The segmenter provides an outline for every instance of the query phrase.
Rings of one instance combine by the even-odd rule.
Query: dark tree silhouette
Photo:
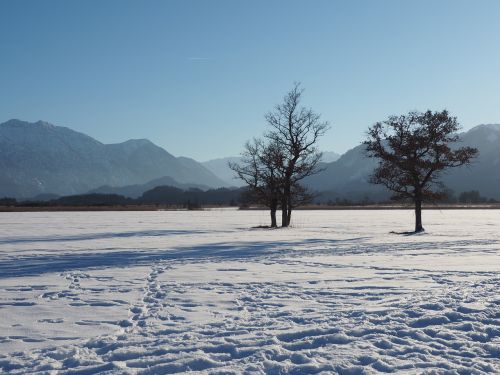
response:
[[[303,91],[297,82],[292,90],[285,95],[282,103],[276,106],[274,110],[266,114],[266,120],[272,129],[264,136],[273,144],[278,145],[283,155],[279,168],[282,176],[281,204],[282,214],[282,226],[287,227],[290,223],[294,201],[300,200],[299,197],[294,197],[294,191],[305,197],[308,195],[303,188],[298,188],[300,181],[306,177],[318,172],[317,165],[321,158],[321,154],[316,147],[319,138],[325,134],[329,127],[328,122],[320,121],[320,115],[307,108],[299,106]]]
[[[411,112],[406,115],[392,116],[385,121],[374,124],[368,131],[368,136],[365,142],[368,156],[379,158],[379,163],[370,179],[372,183],[383,185],[394,193],[393,199],[408,199],[414,202],[415,208],[415,232],[423,231],[421,212],[423,201],[435,200],[443,197],[444,192],[440,190],[439,177],[444,170],[470,163],[471,159],[477,155],[478,150],[470,147],[451,148],[450,145],[458,141],[457,131],[461,129],[455,117],[451,117],[445,109],[441,112]]]
[[[245,195],[246,200],[252,202],[262,204],[270,209],[271,223],[271,227],[277,227],[277,222],[276,213],[279,205],[281,205],[284,188],[284,166],[286,163],[286,158],[280,145],[272,141],[254,138],[252,142],[247,142],[241,155],[241,159],[240,163],[229,163],[229,167],[246,183],[247,187]],[[308,189],[297,183],[291,185],[291,197],[287,207],[291,211],[292,207],[296,207],[311,202],[314,196]]]
[[[270,209],[271,223],[271,227],[277,227],[276,213],[281,194],[282,178],[280,166],[283,164],[283,154],[280,147],[276,144],[272,142],[265,143],[262,139],[258,139],[254,138],[252,142],[246,142],[240,163],[229,163],[229,167],[247,184],[248,188],[246,198],[251,201],[265,205]]]

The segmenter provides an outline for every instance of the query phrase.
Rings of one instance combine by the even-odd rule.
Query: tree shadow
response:
[[[125,267],[147,265],[160,261],[170,260],[177,261],[191,260],[202,261],[213,259],[224,259],[241,260],[266,256],[277,256],[287,254],[293,254],[292,248],[312,244],[323,244],[327,246],[332,244],[351,243],[365,237],[342,240],[311,239],[295,241],[230,242],[218,243],[183,247],[163,250],[133,250],[86,252],[80,251],[76,253],[50,254],[41,254],[13,257],[0,261],[0,279],[14,277],[35,276],[54,272],[59,273],[73,270],[92,269],[103,269],[113,267],[121,268]]]
[[[425,234],[425,233],[424,229],[423,231],[405,231],[401,232],[391,231],[388,233],[393,234],[407,236],[421,235]]]
[[[0,244],[36,243],[39,242],[56,242],[79,241],[104,239],[115,238],[144,237],[156,237],[172,235],[184,235],[208,233],[210,231],[204,230],[146,230],[142,231],[117,232],[92,233],[86,233],[79,235],[55,236],[54,235],[41,237],[8,237],[0,239]]]

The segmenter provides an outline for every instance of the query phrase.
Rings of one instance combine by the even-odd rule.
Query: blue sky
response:
[[[359,143],[372,123],[409,110],[448,109],[466,129],[481,123],[500,123],[500,0],[353,1],[236,1],[105,1],[46,1],[0,0],[0,122],[13,118],[35,121],[40,119],[86,133],[105,143],[119,142],[131,138],[147,138],[174,154],[202,160],[238,154],[246,140],[266,130],[264,114],[279,102],[296,80],[305,87],[304,104],[319,112],[333,127],[320,143],[321,149],[343,152]]]

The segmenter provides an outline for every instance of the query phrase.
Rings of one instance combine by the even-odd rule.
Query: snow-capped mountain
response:
[[[219,187],[227,184],[193,159],[175,157],[146,139],[131,140],[116,144],[104,144],[88,136],[65,127],[55,126],[46,122],[40,121],[33,123],[17,120],[10,120],[0,125],[0,196],[30,197],[43,193],[50,193],[62,195],[83,193],[104,185],[113,186],[122,186],[147,183],[152,180],[167,176],[182,184],[205,185],[209,187]]]

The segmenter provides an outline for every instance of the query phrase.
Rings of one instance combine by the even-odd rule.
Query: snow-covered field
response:
[[[413,228],[413,211],[295,211],[292,228],[275,230],[250,228],[268,223],[267,212],[216,210],[199,212],[1,213],[0,223],[0,372],[156,374],[195,371],[217,374],[266,373],[310,374],[314,373],[367,374],[383,372],[449,374],[500,373],[500,210],[424,211],[425,234],[408,236],[389,233]]]

